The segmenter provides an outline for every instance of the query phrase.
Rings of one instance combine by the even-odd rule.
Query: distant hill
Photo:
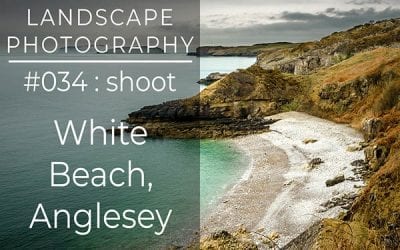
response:
[[[297,44],[290,43],[286,42],[279,42],[275,43],[269,43],[257,44],[246,46],[204,46],[197,48],[195,53],[191,53],[188,55],[203,56],[256,56],[261,53],[269,51],[270,49],[274,49],[291,48],[296,46]]]

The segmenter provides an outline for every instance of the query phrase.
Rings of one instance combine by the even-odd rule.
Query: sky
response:
[[[143,33],[140,27],[95,27],[91,26],[79,28],[73,27],[47,27],[43,28],[27,27],[26,22],[26,9],[31,8],[38,16],[46,8],[53,10],[61,8],[80,8],[84,7],[92,9],[105,8],[109,9],[122,8],[128,10],[134,8],[139,8],[143,5],[149,5],[155,7],[167,7],[174,8],[174,27],[170,29],[150,29],[146,26],[146,31],[158,33],[172,34],[176,33],[189,34],[197,34],[200,26],[201,36],[201,45],[245,45],[261,43],[286,41],[291,42],[300,42],[317,40],[336,31],[345,30],[357,25],[376,20],[400,17],[400,0],[167,0],[117,0],[111,1],[105,0],[1,0],[0,7],[0,47],[4,46],[5,37],[9,35],[35,35],[39,36],[58,35],[86,35],[90,37],[94,37],[104,34],[109,36],[122,34],[127,37]]]
[[[243,45],[260,43],[286,41],[293,42],[299,42],[317,40],[336,31],[345,30],[357,25],[365,23],[371,20],[379,20],[400,17],[400,0],[394,0],[282,0],[201,0],[201,45]]]

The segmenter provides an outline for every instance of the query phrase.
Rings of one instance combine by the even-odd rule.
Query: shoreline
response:
[[[349,206],[349,201],[343,205],[339,199],[350,196],[355,198],[358,190],[365,183],[352,171],[355,167],[350,164],[357,160],[364,159],[363,151],[348,151],[348,147],[354,146],[363,141],[361,134],[357,131],[345,125],[335,123],[302,113],[294,112],[289,112],[267,117],[274,119],[283,119],[271,125],[271,131],[256,135],[250,135],[228,140],[246,154],[250,161],[240,180],[219,199],[214,210],[201,221],[201,235],[205,236],[218,231],[225,230],[231,232],[235,231],[243,227],[250,231],[255,242],[259,244],[264,240],[259,234],[268,235],[278,235],[276,242],[279,246],[284,246],[310,226],[322,218],[332,218],[338,216],[340,212],[345,211],[344,206]],[[326,181],[343,174],[346,180],[330,187],[326,187]],[[310,169],[308,163],[314,158],[320,158],[324,162]],[[310,143],[302,142],[309,139],[317,140]]]

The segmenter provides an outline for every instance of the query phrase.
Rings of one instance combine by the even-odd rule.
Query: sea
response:
[[[1,55],[0,60],[1,79],[0,104],[1,111],[0,125],[0,249],[157,249],[169,244],[178,245],[198,230],[200,217],[209,212],[218,200],[244,173],[246,166],[246,157],[227,141],[206,140],[147,139],[143,147],[132,144],[125,146],[117,140],[115,145],[101,145],[103,133],[96,131],[94,146],[89,143],[89,133],[85,132],[81,145],[75,145],[71,137],[64,145],[60,145],[54,123],[57,120],[63,129],[70,120],[81,127],[83,121],[93,119],[96,125],[111,127],[127,117],[129,113],[145,106],[194,95],[202,88],[196,81],[212,72],[231,72],[239,68],[246,68],[255,62],[255,58],[239,57],[186,57],[194,61],[191,65],[179,65],[165,64],[153,66],[136,64],[9,64],[9,56]],[[153,183],[151,191],[138,185],[131,187],[78,187],[72,184],[66,187],[51,187],[51,162],[63,162],[69,165],[70,173],[80,166],[87,169],[102,168],[108,171],[117,167],[127,169],[129,159],[135,167],[143,168],[145,181]],[[127,209],[138,211],[146,210],[159,211],[163,216],[171,209],[173,210],[164,234],[160,236],[153,234],[160,228],[156,222],[147,221],[146,228],[125,229],[120,226],[115,229],[106,228],[103,223],[96,228],[96,202],[101,204],[102,213],[111,208],[121,213]],[[165,75],[169,72],[176,74],[176,93],[140,93],[127,91],[112,93],[105,91],[104,81],[110,75],[118,75],[121,70],[132,77]],[[47,71],[56,72],[69,71],[71,79],[83,72],[82,78],[89,85],[83,93],[78,86],[67,92],[48,92],[38,87],[35,92],[26,90],[24,77],[30,72],[42,75]],[[75,231],[81,229],[74,224],[73,214],[80,209],[92,210],[90,234],[79,236]],[[30,229],[30,224],[39,204],[42,205],[51,224],[51,228],[45,223],[37,223]],[[65,209],[71,213],[69,229],[67,215],[62,215],[55,229],[53,213],[54,209]],[[111,59],[110,55],[84,56],[84,59]],[[51,59],[81,59],[79,55],[57,56]],[[82,213],[77,218],[78,223],[88,223],[88,216]],[[129,59],[130,55],[112,55],[112,60]],[[19,60],[32,59],[32,56],[17,55],[12,58]],[[116,178],[124,182],[125,175],[121,174]],[[159,59],[160,55],[151,55],[149,59]],[[34,59],[49,59],[49,57],[34,56]],[[111,135],[106,135],[107,141],[111,140]]]

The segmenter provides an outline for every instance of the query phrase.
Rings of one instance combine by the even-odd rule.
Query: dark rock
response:
[[[351,181],[356,181],[356,178],[351,176],[352,177],[347,177],[346,180]]]
[[[304,139],[303,142],[304,144],[308,144],[317,142],[319,140],[308,138],[306,139]]]
[[[226,238],[232,237],[232,235],[228,232],[224,230],[220,230],[222,231],[215,232],[211,234],[211,238],[215,239]]]
[[[362,167],[366,166],[366,162],[365,161],[360,159],[361,160],[356,160],[351,163],[351,166]]]
[[[345,179],[344,175],[338,175],[340,176],[336,176],[335,178],[327,180],[326,182],[326,186],[328,187],[333,186],[337,184],[345,181]]]
[[[354,179],[354,181],[359,181],[364,179],[369,176],[371,172],[368,168],[368,164],[365,161],[361,160],[357,160],[352,163],[353,166],[358,166],[355,168],[351,170],[353,171],[356,176]]]
[[[311,160],[308,164],[309,168],[312,169],[321,164],[324,162],[321,158],[315,158]]]
[[[320,205],[326,209],[321,209],[321,211],[325,211],[334,207],[340,206],[342,209],[346,209],[346,210],[350,209],[354,201],[358,196],[358,194],[353,192],[349,192],[351,193],[345,193],[341,195],[337,196],[336,196],[325,202]]]

